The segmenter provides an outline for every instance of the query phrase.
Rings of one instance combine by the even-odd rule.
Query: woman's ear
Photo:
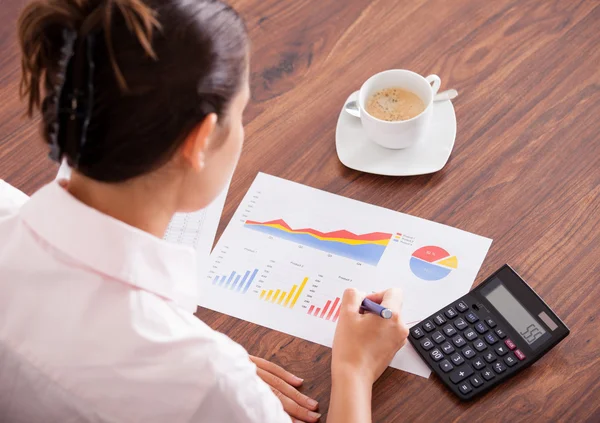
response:
[[[217,122],[217,116],[214,112],[205,117],[203,121],[201,122],[193,129],[185,140],[182,147],[182,155],[185,161],[195,170],[199,172],[203,170],[205,166],[205,154],[215,133]]]

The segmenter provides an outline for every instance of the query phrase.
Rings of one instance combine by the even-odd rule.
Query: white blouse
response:
[[[226,336],[213,330],[195,317],[197,284],[195,255],[191,249],[166,242],[84,205],[54,182],[46,186],[29,198],[0,179],[0,422],[106,422],[290,422],[280,402],[259,377],[245,350]]]

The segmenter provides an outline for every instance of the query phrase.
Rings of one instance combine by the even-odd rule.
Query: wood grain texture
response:
[[[555,0],[412,0],[234,0],[233,4],[246,17],[253,44],[251,80],[253,98],[246,115],[246,146],[231,187],[219,232],[225,227],[258,170],[335,193],[487,236],[494,240],[477,282],[507,261],[518,270],[568,325],[573,333],[541,361],[480,399],[464,405],[448,393],[434,376],[429,381],[389,368],[374,387],[374,422],[491,421],[544,421],[600,422],[600,358],[599,323],[600,283],[600,90],[600,5],[597,1]],[[442,78],[444,88],[456,87],[461,95],[454,101],[459,125],[456,144],[447,166],[436,174],[404,178],[382,177],[355,172],[340,164],[335,153],[335,127],[339,110],[347,96],[372,74],[390,68],[407,68],[423,74],[436,73]],[[52,178],[56,172],[39,137],[37,122],[23,119],[24,105],[18,98],[19,59],[14,26],[24,0],[1,0],[0,19],[0,177],[30,194]],[[277,362],[305,379],[304,392],[319,400],[322,412],[328,409],[330,349],[201,308],[198,317],[245,346],[251,353]]]

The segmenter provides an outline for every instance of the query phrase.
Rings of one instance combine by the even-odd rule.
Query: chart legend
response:
[[[456,256],[453,256],[444,249],[436,246],[426,246],[416,250],[412,255],[410,259],[410,268],[414,275],[421,279],[429,281],[436,281],[444,278],[449,275],[451,271],[458,268],[458,260]]]
[[[323,307],[319,307],[312,305],[308,308],[307,314],[323,319],[333,321],[331,322],[336,322],[339,317],[340,309],[339,305],[340,301],[340,297],[336,297],[335,300],[328,300]]]
[[[300,285],[293,285],[289,292],[280,289],[272,290],[267,290],[263,289],[260,294],[259,298],[262,300],[284,306],[285,307],[294,308],[297,302],[305,288],[309,278],[305,277]]]
[[[211,284],[227,289],[244,294],[246,293],[252,284],[255,279],[259,269],[254,269],[253,271],[247,270],[243,275],[237,274],[234,270],[228,275],[215,276]]]
[[[321,232],[313,228],[293,229],[282,219],[262,222],[246,220],[244,227],[273,236],[333,254],[375,266],[377,265],[392,237],[391,233],[375,232],[358,235],[345,230],[341,230],[330,232]]]

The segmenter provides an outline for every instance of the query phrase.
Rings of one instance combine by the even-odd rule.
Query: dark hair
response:
[[[248,44],[244,23],[232,8],[217,0],[37,0],[27,6],[19,19],[19,35],[22,52],[22,70],[21,95],[28,98],[28,112],[30,116],[36,108],[42,111],[43,134],[46,142],[58,150],[55,159],[66,156],[69,164],[88,177],[104,182],[119,182],[150,172],[168,161],[194,127],[213,111],[218,115],[220,123],[227,120],[228,105],[240,88],[247,64]],[[78,130],[67,129],[71,121],[80,123]],[[76,133],[76,141],[68,141]]]

